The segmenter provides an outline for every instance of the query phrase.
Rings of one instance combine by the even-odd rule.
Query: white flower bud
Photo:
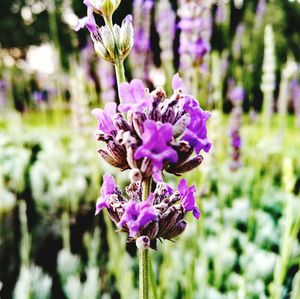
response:
[[[123,59],[127,57],[132,47],[134,42],[132,21],[132,17],[133,16],[129,15],[127,16],[126,16],[122,23],[122,24],[119,35],[120,48],[122,55],[122,57]]]
[[[150,240],[148,236],[141,236],[139,237],[138,237],[136,241],[136,245],[138,249],[146,249],[150,248]]]

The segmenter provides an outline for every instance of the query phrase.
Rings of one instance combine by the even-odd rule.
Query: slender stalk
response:
[[[149,299],[149,254],[148,249],[140,249],[139,252],[139,299]],[[152,179],[151,177],[146,179],[142,182],[142,200],[146,200],[148,197],[151,191],[151,183]]]
[[[126,82],[124,66],[123,61],[124,60],[116,59],[115,68],[116,77],[117,81],[118,91],[120,101],[121,101],[120,96],[120,92],[119,87],[122,82]]]
[[[148,249],[140,249],[139,254],[139,299],[149,299],[149,254]]]

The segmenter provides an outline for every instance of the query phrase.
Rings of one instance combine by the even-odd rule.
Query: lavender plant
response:
[[[98,152],[103,159],[121,171],[129,170],[130,185],[125,188],[126,195],[122,193],[121,189],[116,183],[114,177],[108,174],[104,174],[101,192],[96,205],[96,215],[103,209],[107,209],[110,218],[119,228],[120,232],[128,233],[128,242],[135,242],[140,251],[140,299],[149,298],[149,263],[148,248],[157,249],[157,239],[164,239],[171,240],[183,232],[187,224],[184,218],[188,212],[192,212],[195,218],[200,218],[200,212],[195,200],[195,186],[188,186],[187,179],[181,179],[176,190],[163,181],[163,172],[180,175],[193,169],[200,165],[203,159],[201,152],[208,152],[212,146],[207,137],[206,123],[211,113],[201,109],[197,100],[187,92],[178,74],[174,76],[172,82],[173,94],[168,98],[163,88],[158,88],[151,92],[145,88],[141,80],[134,79],[129,83],[125,81],[123,61],[128,54],[133,42],[133,30],[131,24],[131,17],[126,17],[120,29],[117,25],[112,26],[111,17],[120,2],[108,1],[103,1],[101,5],[96,6],[90,1],[85,0],[88,10],[88,16],[80,21],[79,27],[86,26],[91,33],[97,53],[105,59],[115,64],[118,83],[120,104],[112,103],[106,103],[104,110],[95,108],[92,112],[98,121],[98,128],[95,133],[96,140],[105,144],[106,148],[100,148]],[[103,15],[106,23],[105,27],[98,28],[93,17],[93,11]],[[127,51],[123,51],[125,43]]]

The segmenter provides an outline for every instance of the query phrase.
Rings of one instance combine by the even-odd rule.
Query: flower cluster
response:
[[[200,212],[195,202],[194,194],[195,190],[194,186],[189,187],[186,180],[182,179],[179,183],[176,191],[173,191],[171,187],[164,183],[157,184],[156,188],[145,201],[141,201],[142,188],[141,183],[132,182],[126,189],[128,199],[124,196],[115,182],[114,178],[110,175],[106,174],[103,178],[103,183],[100,196],[96,205],[96,215],[104,208],[106,208],[112,221],[119,227],[121,232],[129,233],[129,242],[136,242],[138,247],[148,248],[149,247],[156,249],[156,239],[166,239],[171,240],[183,232],[186,226],[186,222],[184,219],[185,214],[191,211],[197,220],[200,216]]]
[[[181,180],[178,186],[178,191],[173,192],[171,188],[163,182],[163,171],[178,175],[191,170],[200,165],[203,159],[201,152],[209,152],[211,145],[207,137],[206,123],[211,113],[201,109],[197,100],[187,93],[179,76],[175,75],[172,82],[173,90],[173,95],[168,99],[164,90],[159,88],[151,92],[145,89],[141,80],[134,79],[129,83],[125,82],[119,85],[121,103],[118,105],[112,102],[106,104],[104,110],[95,108],[92,112],[98,121],[98,128],[95,133],[96,139],[107,146],[99,149],[100,156],[110,164],[122,170],[130,169],[129,175],[131,183],[126,190],[129,200],[124,197],[111,176],[105,175],[100,197],[97,203],[96,214],[103,208],[107,208],[112,220],[125,231],[129,232],[129,240],[136,240],[139,247],[141,242],[146,246],[156,247],[152,241],[158,238],[171,239],[181,233],[187,224],[183,219],[186,212],[191,211],[197,219],[200,215],[194,197],[195,187],[188,187],[186,180]],[[156,190],[146,200],[142,202],[142,182],[150,178],[157,183]],[[145,239],[148,243],[144,244]]]
[[[185,92],[179,76],[175,75],[173,79],[173,86],[174,94],[168,99],[163,89],[159,88],[151,92],[145,89],[141,80],[134,79],[129,83],[125,82],[120,85],[120,92],[121,102],[117,108],[117,103],[106,103],[104,110],[95,108],[92,112],[98,121],[98,129],[95,134],[97,140],[106,143],[106,149],[99,149],[99,155],[110,164],[122,170],[131,169],[130,176],[133,180],[140,181],[152,176],[155,181],[162,181],[162,170],[178,175],[191,170],[199,165],[203,159],[200,153],[203,149],[207,153],[212,146],[207,137],[206,123],[211,113],[201,109],[197,100]],[[120,112],[127,113],[126,117]],[[194,151],[196,155],[192,156]]]
[[[133,45],[133,35],[132,16],[130,15],[126,16],[122,23],[121,27],[116,24],[113,26],[111,22],[111,18],[113,13],[120,4],[120,0],[104,0],[100,1],[90,0],[85,0],[83,1],[87,8],[87,16],[79,20],[79,22],[75,30],[77,31],[85,27],[89,30],[94,46],[96,53],[105,60],[115,64],[119,60],[124,60],[128,55]],[[107,25],[99,27],[97,26],[93,13],[101,14],[105,19]]]

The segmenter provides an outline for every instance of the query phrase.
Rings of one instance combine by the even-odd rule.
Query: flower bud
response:
[[[141,236],[139,237],[138,237],[136,241],[136,245],[138,249],[148,249],[150,246],[150,240],[148,236]]]
[[[94,41],[94,48],[97,55],[101,57],[105,60],[111,63],[115,62],[114,61],[114,59],[106,49],[102,43],[103,42],[98,41]]]
[[[121,0],[104,0],[102,6],[102,12],[103,16],[109,17],[112,16],[115,11],[119,6],[121,2]]]
[[[197,156],[189,160],[181,165],[177,166],[169,170],[167,170],[168,172],[176,174],[181,174],[192,170],[197,167],[202,163],[203,159],[204,158],[200,155],[197,155]]]
[[[181,116],[175,124],[173,128],[173,136],[176,138],[183,134],[185,131],[190,122],[190,118],[189,114],[185,113],[182,117]]]
[[[179,235],[180,234],[184,231],[187,225],[186,221],[184,220],[182,220],[177,223],[176,224],[172,229],[170,229],[166,236],[166,239],[172,239]]]
[[[114,59],[115,53],[115,43],[114,39],[110,30],[107,26],[103,26],[101,27],[100,28],[100,35],[102,42],[102,43],[104,47],[113,59]]]
[[[131,15],[127,15],[123,21],[122,24],[120,31],[119,39],[120,45],[120,49],[122,54],[122,58],[125,59],[128,55],[132,47],[134,42],[133,31],[132,21],[132,17]]]
[[[140,182],[142,179],[142,175],[139,169],[135,168],[136,169],[132,169],[129,173],[129,177],[131,182]]]

